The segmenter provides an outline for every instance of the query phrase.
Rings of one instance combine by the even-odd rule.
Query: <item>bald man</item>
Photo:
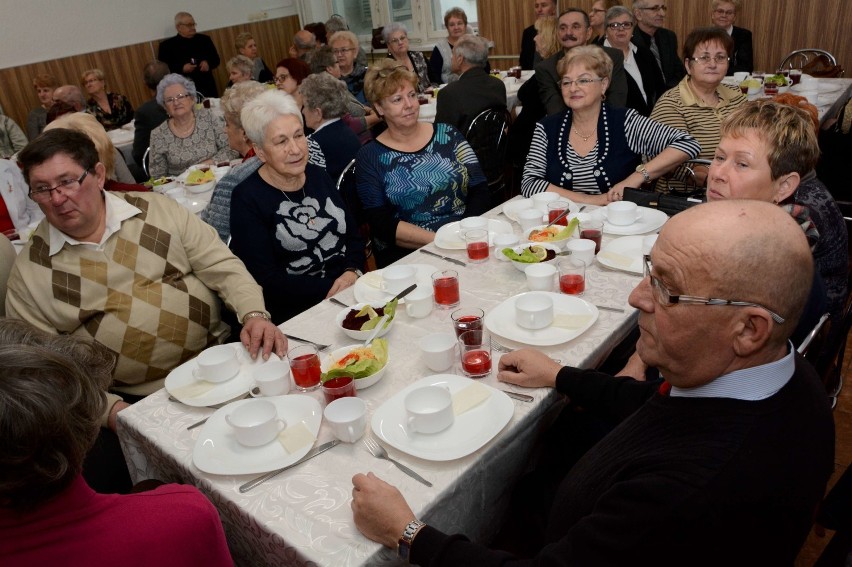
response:
[[[665,225],[650,256],[650,272],[630,295],[630,303],[639,310],[639,351],[644,359],[660,368],[666,387],[559,365],[539,351],[523,350],[503,355],[497,379],[526,387],[553,387],[587,409],[620,418],[622,422],[571,469],[552,494],[535,559],[513,561],[506,552],[491,550],[419,522],[398,490],[372,474],[355,476],[352,505],[356,526],[370,539],[398,549],[414,563],[422,565],[649,565],[791,565],[807,533],[833,467],[834,428],[826,395],[812,368],[794,352],[788,338],[804,306],[811,284],[813,264],[806,238],[791,216],[776,205],[755,201],[728,201],[701,205],[675,216]]]
[[[62,85],[54,90],[52,96],[53,103],[64,103],[68,105],[78,112],[83,111],[85,107],[85,99],[80,88],[75,85]]]
[[[312,32],[303,29],[298,31],[294,34],[293,41],[289,49],[289,53],[290,57],[305,60],[309,53],[315,49],[317,45],[316,38]]]

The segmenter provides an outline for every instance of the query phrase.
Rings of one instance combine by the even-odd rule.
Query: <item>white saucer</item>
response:
[[[625,236],[613,240],[603,246],[596,258],[599,263],[610,268],[640,275],[644,275],[644,270],[642,250],[642,242],[645,236]]]
[[[430,385],[446,386],[453,394],[472,384],[469,378],[448,374],[439,374],[420,379],[397,393],[374,411],[371,424],[374,434],[391,446],[410,455],[432,461],[447,461],[457,459],[470,454],[479,449],[496,436],[505,426],[514,414],[514,405],[506,394],[485,384],[479,383],[491,391],[491,396],[479,405],[455,417],[453,424],[448,428],[435,434],[406,433],[402,426],[405,419],[404,398],[412,390]]]
[[[538,294],[545,293],[553,299],[555,316],[574,315],[586,315],[590,317],[587,323],[578,328],[567,328],[552,326],[538,330],[530,330],[516,325],[515,301],[526,294],[521,294],[511,297],[498,305],[485,315],[485,327],[491,332],[507,339],[533,346],[552,346],[564,343],[581,335],[595,323],[599,314],[598,310],[595,306],[576,296],[551,292],[532,292]]]
[[[353,290],[356,301],[365,303],[380,302],[385,302],[391,299],[395,294],[385,291],[381,288],[383,284],[382,270],[375,270],[377,271],[368,272],[358,278],[353,286]],[[417,270],[416,277],[416,282],[419,287],[424,286],[430,290],[432,286],[431,275],[435,272],[439,270],[433,266],[422,264],[406,264],[413,267]],[[400,304],[404,304],[404,298],[400,300]]]
[[[247,393],[253,384],[252,372],[258,367],[267,362],[260,355],[253,361],[244,346],[240,343],[229,343],[237,352],[241,364],[239,373],[233,378],[225,382],[213,385],[211,389],[197,396],[189,397],[182,394],[182,390],[198,382],[193,373],[197,366],[197,362],[195,358],[188,360],[170,372],[165,381],[165,387],[168,393],[187,406],[202,407],[223,403]],[[271,353],[268,361],[281,361],[275,353]]]
[[[204,472],[222,475],[259,474],[287,466],[296,462],[306,455],[314,444],[308,444],[292,453],[288,453],[277,439],[261,447],[245,447],[236,440],[232,427],[225,422],[225,416],[241,405],[254,400],[240,400],[217,410],[202,427],[193,450],[193,462],[197,468]],[[276,405],[279,418],[283,419],[290,428],[302,422],[316,439],[322,419],[322,410],[319,403],[311,396],[291,394],[290,395],[262,398]]]
[[[654,231],[663,226],[668,219],[668,215],[656,209],[645,207],[638,207],[641,212],[639,219],[630,225],[615,225],[606,221],[606,210],[604,206],[591,214],[604,221],[604,225],[603,229],[605,234],[624,235],[636,235],[643,234]]]
[[[455,221],[447,224],[439,228],[435,235],[434,242],[435,246],[442,249],[455,250],[462,250],[466,249],[466,244],[463,236],[460,230],[460,221]],[[508,222],[497,219],[488,219],[489,243],[493,245],[493,238],[495,234],[513,234],[512,226]]]

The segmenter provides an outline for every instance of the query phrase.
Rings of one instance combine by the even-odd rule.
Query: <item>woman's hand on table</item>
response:
[[[562,366],[544,353],[533,349],[521,349],[504,355],[500,358],[497,379],[501,381],[529,388],[542,387],[555,387],[556,377]]]
[[[352,479],[353,487],[351,507],[353,511],[353,518],[356,526],[363,535],[394,550],[407,525],[416,517],[400,492],[397,488],[382,480],[371,472],[367,474],[356,474]]]
[[[253,359],[262,351],[263,360],[268,360],[271,352],[275,352],[279,357],[283,357],[287,351],[287,338],[275,324],[268,320],[261,317],[252,317],[247,320],[243,326],[240,336],[241,341]]]
[[[353,285],[358,280],[358,276],[354,271],[348,270],[335,279],[331,288],[325,297],[328,298],[345,289]]]

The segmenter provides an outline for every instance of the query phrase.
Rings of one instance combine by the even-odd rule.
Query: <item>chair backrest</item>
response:
[[[344,201],[355,220],[361,234],[365,241],[365,257],[369,260],[373,252],[372,241],[369,228],[363,213],[363,208],[356,189],[355,168],[356,160],[352,159],[342,171],[337,181],[336,186]]]
[[[465,134],[466,139],[477,156],[481,167],[490,185],[500,182],[502,178],[506,152],[508,145],[508,129],[511,119],[511,115],[505,107],[485,109],[472,120]]]
[[[149,167],[149,162],[150,146],[145,149],[142,159],[142,167],[145,173],[146,177],[150,178]]]
[[[707,180],[706,175],[703,181],[699,181],[696,173],[698,166],[703,166],[706,170],[711,164],[711,160],[698,158],[687,160],[674,170],[664,175],[658,179],[655,185],[656,189],[678,194],[685,194],[695,197],[702,197],[706,191],[706,184]]]
[[[0,316],[5,316],[5,299],[7,288],[7,282],[13,265],[16,259],[17,254],[13,246],[6,236],[0,233]]]
[[[779,70],[788,69],[803,69],[807,73],[813,76],[828,77],[837,77],[842,76],[844,72],[841,66],[838,66],[836,58],[830,52],[816,48],[805,48],[796,50],[788,54],[781,62],[779,66]]]
[[[813,329],[808,334],[797,348],[797,352],[807,358],[812,346],[815,352],[819,352],[824,346],[830,331],[830,325],[825,325],[831,314],[825,313],[820,318]]]

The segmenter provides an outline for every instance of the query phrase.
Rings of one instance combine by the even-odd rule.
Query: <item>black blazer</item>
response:
[[[522,36],[520,56],[519,57],[519,64],[523,70],[532,70],[536,62],[537,54],[534,39],[537,34],[537,29],[532,25],[524,29]]]
[[[734,44],[733,57],[727,74],[732,76],[734,72],[745,72],[752,73],[754,69],[753,58],[752,32],[746,29],[734,26],[731,33]]]
[[[654,35],[660,54],[660,65],[667,88],[674,88],[686,74],[683,61],[679,55],[679,46],[676,34],[671,30],[664,28],[658,28]],[[650,51],[651,36],[636,26],[631,40],[636,46],[645,48]]]
[[[482,67],[474,67],[462,73],[458,80],[449,84],[441,89],[437,101],[435,121],[452,125],[464,135],[470,123],[480,112],[489,108],[505,107],[507,100],[506,87],[502,80],[491,76]]]
[[[644,116],[649,116],[654,105],[661,95],[667,90],[662,73],[653,55],[648,48],[638,47],[633,57],[638,67],[647,99],[647,104],[642,95],[638,86],[629,73],[626,73],[628,90],[626,107],[634,109]]]
[[[338,120],[311,134],[311,138],[319,144],[325,157],[326,163],[326,170],[334,183],[336,184],[340,175],[349,162],[354,158],[361,146],[357,136],[342,120]]]

